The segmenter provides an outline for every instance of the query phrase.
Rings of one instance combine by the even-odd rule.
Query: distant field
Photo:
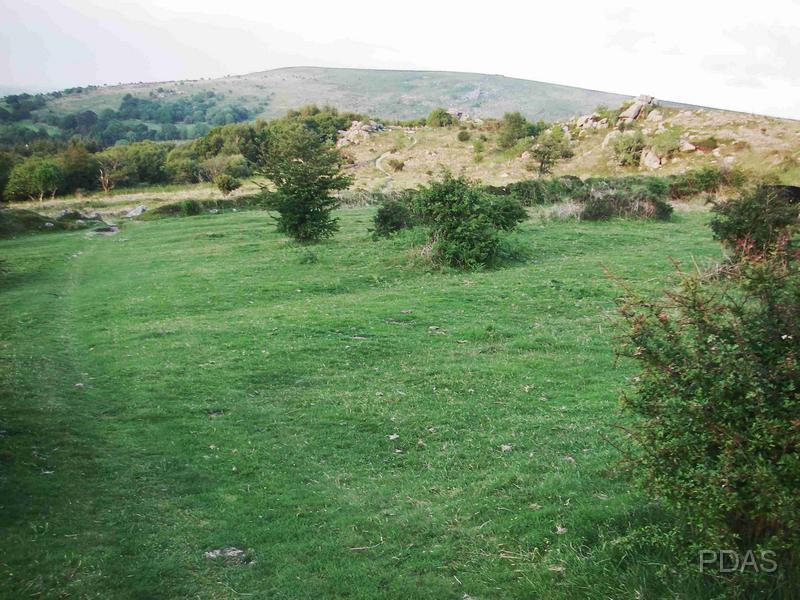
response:
[[[723,592],[677,576],[672,557],[641,549],[645,527],[669,519],[639,495],[618,465],[618,398],[632,367],[614,359],[615,287],[602,273],[605,266],[640,289],[658,290],[668,281],[672,258],[702,262],[720,257],[701,212],[678,212],[670,223],[529,221],[515,237],[529,258],[489,272],[434,272],[415,255],[421,239],[414,231],[389,241],[369,241],[370,209],[340,210],[343,230],[333,241],[309,249],[288,243],[274,231],[266,212],[252,212],[128,223],[117,236],[93,238],[81,232],[27,236],[0,242],[11,273],[0,276],[0,335],[0,533],[0,596],[10,598],[562,598],[695,598]],[[246,550],[244,564],[204,559],[204,551],[231,546]]]

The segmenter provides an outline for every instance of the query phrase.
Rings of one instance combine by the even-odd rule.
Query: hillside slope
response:
[[[691,110],[661,106],[650,118],[641,118],[627,127],[629,132],[640,131],[646,148],[667,131],[697,147],[685,151],[677,148],[664,155],[659,165],[639,164],[638,153],[635,165],[621,167],[607,138],[619,134],[614,126],[579,129],[574,118],[561,123],[569,132],[574,157],[556,163],[554,175],[573,175],[581,177],[634,174],[638,173],[671,174],[704,167],[739,168],[755,176],[773,176],[785,184],[800,185],[800,122],[769,117],[706,109]],[[464,174],[472,179],[495,185],[536,177],[536,166],[524,143],[506,151],[498,147],[496,129],[468,123],[452,127],[389,128],[343,148],[351,161],[350,171],[355,177],[354,188],[367,190],[408,188],[423,184],[438,176],[442,169]],[[463,129],[470,135],[468,140],[460,142],[458,135]],[[387,163],[395,165],[396,169],[386,168]]]
[[[46,110],[60,115],[87,110],[98,112],[108,108],[118,110],[122,97],[128,94],[143,98],[176,98],[209,91],[247,108],[258,116],[269,118],[283,115],[288,110],[308,103],[327,104],[338,108],[390,119],[407,119],[422,117],[436,107],[456,108],[478,117],[502,116],[506,111],[520,111],[531,119],[556,120],[583,113],[600,104],[618,105],[625,97],[617,94],[500,76],[469,73],[292,67],[214,79],[127,84],[89,89],[49,101]]]

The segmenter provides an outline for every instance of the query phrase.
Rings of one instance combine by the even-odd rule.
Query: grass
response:
[[[127,224],[117,236],[97,238],[73,232],[0,241],[11,271],[0,279],[0,397],[0,562],[1,597],[226,598],[240,597],[463,598],[703,597],[706,582],[677,576],[683,567],[639,542],[644,531],[669,517],[641,496],[619,467],[620,456],[609,441],[617,435],[618,399],[631,367],[614,361],[614,286],[602,273],[603,264],[641,289],[660,289],[672,269],[667,257],[703,260],[719,257],[702,212],[680,213],[670,223],[531,221],[514,238],[529,249],[531,259],[489,272],[432,271],[413,255],[420,236],[411,231],[388,241],[370,242],[367,232],[373,209],[341,210],[342,231],[333,241],[310,249],[285,242],[260,211]],[[245,564],[204,559],[203,552],[230,545],[247,551]]]

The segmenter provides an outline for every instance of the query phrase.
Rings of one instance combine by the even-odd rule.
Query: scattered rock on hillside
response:
[[[367,140],[371,133],[384,130],[384,126],[371,120],[369,123],[361,121],[355,120],[348,129],[339,131],[339,138],[336,145],[340,148],[350,145],[357,145]]]
[[[601,145],[602,148],[606,149],[613,140],[621,135],[621,132],[618,130],[613,130],[606,135]]]
[[[620,114],[618,121],[620,123],[627,123],[637,120],[646,107],[656,106],[656,101],[654,97],[645,95],[640,95],[635,99],[631,105]]]
[[[654,122],[663,120],[663,116],[662,113],[656,109],[656,110],[651,111],[647,116],[645,120]]]
[[[471,117],[465,112],[457,108],[448,108],[446,112],[460,122],[467,122],[471,120]]]
[[[644,166],[650,169],[656,169],[660,168],[661,164],[661,159],[655,152],[652,148],[645,148],[642,153],[640,163],[641,166]]]
[[[696,146],[691,143],[688,138],[681,138],[680,140],[679,151],[686,153],[693,152],[696,150]]]
[[[591,113],[593,114],[580,116],[576,122],[576,127],[579,129],[595,129],[608,126],[608,118],[603,118],[597,113]]]
[[[127,212],[125,216],[129,218],[132,218],[140,216],[147,211],[147,205],[141,204]]]

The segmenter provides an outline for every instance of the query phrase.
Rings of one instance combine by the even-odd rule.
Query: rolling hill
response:
[[[144,99],[174,100],[212,91],[221,105],[237,104],[247,109],[252,116],[270,118],[283,115],[289,109],[312,103],[331,105],[341,109],[388,119],[409,119],[422,117],[437,107],[455,108],[477,117],[497,117],[508,111],[520,111],[531,120],[557,120],[584,113],[601,104],[617,106],[627,97],[623,95],[501,76],[469,73],[292,67],[222,78],[165,82],[135,83],[110,86],[84,88],[49,99],[46,106],[36,114],[41,117],[50,112],[58,116],[88,110],[98,113],[105,109],[118,110],[125,94]]]

